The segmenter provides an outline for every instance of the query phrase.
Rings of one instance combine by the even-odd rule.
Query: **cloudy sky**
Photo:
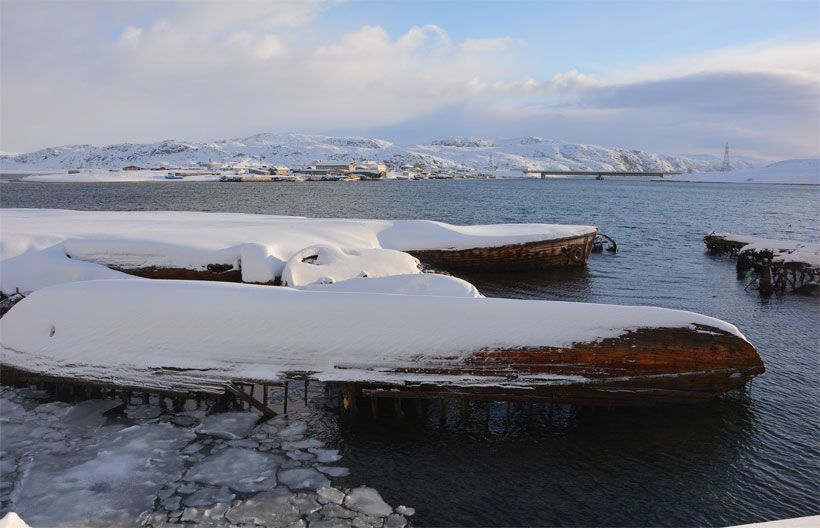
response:
[[[720,153],[728,140],[734,152],[779,159],[820,155],[820,2],[811,1],[458,2],[336,2],[304,0],[298,2],[0,1],[0,151],[25,152],[48,146],[82,143],[154,142],[164,139],[213,140],[270,131],[373,136],[398,142],[421,142],[443,136],[516,137],[526,135],[671,154]]]

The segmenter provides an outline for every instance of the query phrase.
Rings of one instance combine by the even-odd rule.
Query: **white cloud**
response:
[[[740,46],[726,47],[694,54],[682,54],[678,56],[615,68],[604,68],[607,79],[617,83],[632,83],[657,80],[703,73],[720,72],[764,73],[784,75],[817,83],[820,72],[820,41],[792,42],[764,41]]]
[[[207,139],[265,131],[326,132],[414,129],[427,137],[449,133],[501,135],[533,134],[590,143],[615,144],[633,137],[634,148],[649,148],[656,141],[685,144],[684,135],[702,133],[711,139],[741,137],[763,149],[763,136],[807,155],[817,150],[820,47],[817,43],[762,43],[597,70],[572,69],[540,78],[520,68],[523,53],[533,53],[510,35],[454,42],[444,27],[433,24],[413,26],[398,36],[377,25],[365,25],[340,34],[323,31],[312,23],[329,5],[322,2],[192,2],[179,6],[166,3],[155,13],[145,3],[123,4],[133,11],[118,14],[121,30],[117,36],[106,35],[99,29],[112,24],[94,9],[57,7],[56,11],[35,2],[4,10],[1,85],[3,150],[25,150],[63,143],[84,142],[152,141],[164,137]]]
[[[583,74],[574,69],[564,73],[559,73],[547,80],[540,82],[529,76],[517,81],[505,82],[498,81],[492,84],[493,92],[502,95],[531,95],[536,94],[553,95],[578,96],[592,89],[607,86],[593,74]]]

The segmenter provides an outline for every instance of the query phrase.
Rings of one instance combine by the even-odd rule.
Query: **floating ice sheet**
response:
[[[210,456],[193,466],[184,476],[185,480],[218,486],[228,486],[240,492],[255,492],[273,489],[277,485],[276,472],[283,461],[280,456],[245,449],[231,448],[225,448],[218,453]]]

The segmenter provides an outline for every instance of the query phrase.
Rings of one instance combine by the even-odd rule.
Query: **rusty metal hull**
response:
[[[468,377],[473,380],[487,376],[488,384],[424,383],[405,385],[402,391],[417,393],[400,397],[442,397],[442,391],[457,393],[466,398],[490,400],[539,401],[585,405],[649,406],[698,403],[710,400],[744,384],[765,371],[764,364],[754,347],[747,340],[711,327],[694,328],[644,329],[594,343],[576,344],[569,348],[535,348],[483,351],[465,358],[441,358],[437,361],[411,368],[395,369],[396,373]],[[505,379],[502,383],[492,384],[489,379]],[[565,377],[564,381],[556,381],[556,377]]]
[[[485,248],[474,248],[462,250],[413,250],[408,252],[427,265],[447,271],[471,271],[480,272],[536,270],[546,268],[561,268],[577,266],[585,266],[591,253],[597,229],[594,232],[580,236]]]

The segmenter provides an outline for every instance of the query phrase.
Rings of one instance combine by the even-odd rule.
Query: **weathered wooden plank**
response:
[[[226,385],[227,391],[237,396],[242,401],[248,404],[266,416],[272,417],[277,415],[277,413],[249,394],[245,392],[232,383]]]

